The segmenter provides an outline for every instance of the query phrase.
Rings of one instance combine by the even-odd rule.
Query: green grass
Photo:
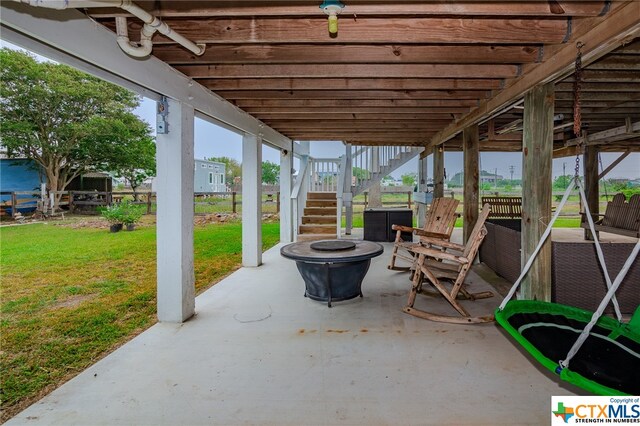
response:
[[[38,224],[26,226],[0,228],[2,285],[0,309],[0,355],[2,414],[0,421],[4,421],[19,410],[56,387],[132,337],[156,322],[156,267],[155,226],[142,227],[133,232],[110,233],[103,229],[84,228],[74,229],[67,227]],[[241,223],[228,223],[196,227],[194,239],[196,290],[200,292],[241,265]],[[264,223],[262,232],[264,249],[279,242],[279,223]]]

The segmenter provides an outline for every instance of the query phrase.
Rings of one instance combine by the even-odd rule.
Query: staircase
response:
[[[337,211],[337,202],[336,193],[328,192],[308,192],[306,204],[299,229],[297,241],[311,241],[327,239],[335,239],[337,235],[336,231]]]
[[[379,163],[377,170],[369,172],[366,177],[358,179],[356,186],[353,189],[353,196],[361,194],[368,189],[374,184],[379,182],[385,177],[421,153],[425,148],[405,147],[369,147],[368,150],[378,149]],[[370,170],[369,159],[369,154],[365,151],[356,151],[354,154],[354,166]],[[365,158],[364,165],[362,165],[363,157]]]

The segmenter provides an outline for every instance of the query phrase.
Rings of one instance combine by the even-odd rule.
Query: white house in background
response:
[[[225,176],[226,172],[226,166],[224,163],[208,161],[204,160],[194,159],[194,193],[228,192]],[[155,177],[151,179],[151,188],[155,193],[157,186],[157,178]]]
[[[223,163],[195,159],[194,174],[194,193],[221,192],[226,192],[227,188],[225,180],[226,165]]]

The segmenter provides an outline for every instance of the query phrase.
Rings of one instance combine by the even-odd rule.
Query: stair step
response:
[[[337,206],[337,200],[335,199],[307,199],[306,204],[307,207],[331,207],[335,209]]]
[[[335,224],[336,222],[336,217],[335,215],[331,216],[327,215],[328,216],[303,216],[302,219],[302,223],[305,224]]]
[[[300,225],[299,230],[299,234],[331,234],[336,235],[336,225]]]
[[[327,199],[331,199],[335,200],[337,197],[335,192],[308,192],[307,195],[307,199],[310,200]]]
[[[300,234],[296,237],[298,242],[305,241],[314,241],[331,239],[335,239],[337,234],[330,235],[328,234]]]
[[[328,208],[320,207],[308,207],[304,209],[304,216],[329,216],[333,215],[335,217],[337,212],[335,207],[326,207]]]

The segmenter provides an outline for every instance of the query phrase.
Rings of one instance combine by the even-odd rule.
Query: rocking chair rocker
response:
[[[419,256],[416,262],[416,271],[413,278],[413,284],[409,296],[407,305],[402,311],[420,318],[449,323],[481,323],[493,321],[493,315],[476,317],[472,317],[468,312],[456,299],[460,296],[470,300],[474,300],[493,297],[493,293],[489,291],[477,293],[471,293],[464,288],[464,281],[482,242],[487,233],[484,224],[490,212],[490,204],[485,204],[465,246],[441,240],[425,238],[425,242],[433,247],[416,247],[412,250]],[[460,317],[440,315],[416,309],[414,305],[417,293],[421,291],[425,278],[453,307],[461,315]],[[444,279],[449,280],[452,284],[449,290],[441,280]]]

